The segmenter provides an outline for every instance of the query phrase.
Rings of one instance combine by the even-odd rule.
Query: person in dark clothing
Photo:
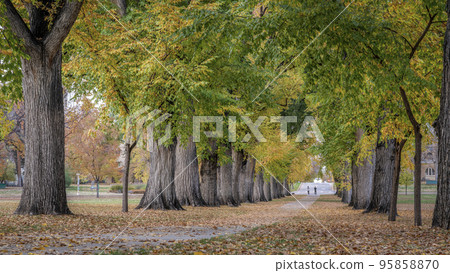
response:
[[[314,193],[316,196],[317,192],[317,187],[315,185],[314,189]]]
[[[310,188],[311,187],[307,186],[307,193],[309,196],[310,192]]]

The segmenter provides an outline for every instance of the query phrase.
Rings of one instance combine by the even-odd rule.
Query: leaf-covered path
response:
[[[336,196],[296,196],[309,211],[309,213],[292,197],[254,204],[244,204],[238,208],[225,207],[203,208],[186,207],[186,211],[145,211],[138,217],[140,210],[132,210],[127,214],[120,213],[120,199],[101,199],[102,203],[74,201],[69,205],[76,215],[70,216],[23,216],[11,215],[18,201],[0,200],[0,253],[9,254],[98,254],[135,218],[128,228],[104,253],[178,254],[371,254],[450,254],[450,231],[430,228],[433,204],[423,205],[424,227],[416,227],[412,225],[413,213],[411,204],[400,204],[398,222],[388,222],[385,215],[375,213],[365,214],[342,203]],[[137,202],[138,196],[134,196],[133,202]],[[337,240],[334,239],[326,229],[330,231]]]
[[[272,224],[293,217],[303,207],[285,208],[294,203],[298,205],[297,201],[291,197],[276,200],[269,202],[254,204],[244,204],[238,208],[232,208],[224,206],[217,208],[206,208],[186,207],[186,211],[146,211],[141,214],[141,210],[132,210],[127,215],[120,212],[120,199],[107,196],[98,200],[84,197],[72,199],[70,206],[75,215],[71,216],[35,216],[31,217],[12,215],[18,201],[7,199],[1,200],[0,217],[1,226],[0,233],[0,252],[6,254],[98,254],[115,238],[117,238],[106,251],[130,251],[142,248],[154,247],[163,244],[170,244],[194,239],[198,240],[238,233],[258,226]],[[312,201],[306,201],[304,205],[309,206]],[[137,200],[139,196],[134,196],[132,203]],[[120,236],[116,237],[124,228],[125,230]]]

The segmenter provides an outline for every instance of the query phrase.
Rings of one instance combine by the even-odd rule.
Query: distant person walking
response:
[[[310,192],[310,188],[311,187],[307,186],[307,193],[309,196]]]
[[[317,195],[317,187],[315,185],[314,190],[314,194]]]

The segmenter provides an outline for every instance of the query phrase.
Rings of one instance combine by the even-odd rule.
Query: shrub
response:
[[[113,185],[111,186],[109,191],[112,192],[118,193],[122,193],[123,191],[123,186],[118,184],[119,185]]]

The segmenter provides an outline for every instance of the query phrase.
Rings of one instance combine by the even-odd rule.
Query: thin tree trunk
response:
[[[17,180],[17,184],[19,187],[23,187],[23,182],[21,169],[22,169],[21,163],[22,159],[21,158],[20,153],[17,149],[16,151],[16,164]]]
[[[129,180],[130,160],[132,151],[136,145],[136,141],[131,144],[127,143],[126,143],[124,147],[125,151],[124,168],[122,178],[122,212],[128,212],[128,190]]]
[[[236,205],[240,205],[241,201],[240,196],[240,177],[241,169],[243,158],[243,152],[241,151],[237,151],[233,146],[232,148],[232,157],[233,161],[232,166],[232,192],[233,198],[236,203]]]
[[[196,146],[191,136],[187,143],[183,145],[180,141],[177,142],[176,151],[175,180],[174,184],[175,184],[176,195],[181,205],[206,206],[206,204],[201,194],[199,172],[199,166],[197,157]]]
[[[390,139],[385,142],[381,142],[377,144],[375,155],[376,159],[375,166],[374,183],[373,181],[372,195],[371,200],[365,212],[376,211],[379,213],[388,213],[390,206],[390,199],[394,176],[395,166],[396,139]]]
[[[398,196],[399,180],[401,165],[401,158],[402,150],[406,142],[405,138],[399,142],[396,139],[394,166],[395,164],[394,171],[394,177],[392,181],[393,185],[392,186],[390,200],[390,204],[388,220],[390,221],[394,221],[396,220],[397,212],[397,200]]]
[[[207,206],[220,206],[217,197],[217,162],[218,158],[217,151],[217,145],[215,139],[210,140],[210,150],[208,150],[208,158],[204,159],[200,167],[200,171],[201,183],[203,198]]]
[[[419,124],[415,118],[408,100],[405,90],[400,86],[400,92],[405,109],[409,119],[412,125],[414,130],[415,140],[415,145],[414,168],[414,223],[417,227],[422,225],[421,212],[421,163],[422,143],[421,124]]]
[[[176,139],[173,143],[166,147],[163,145],[158,145],[157,141],[151,139],[148,141],[153,141],[153,151],[150,152],[150,173],[145,192],[137,208],[165,210],[181,210],[183,209],[176,196],[174,180],[175,176],[176,148]]]
[[[436,123],[436,128],[438,139],[438,168],[437,191],[437,195],[432,224],[433,227],[439,227],[445,229],[450,229],[450,0],[448,0],[446,6],[448,18],[444,41],[443,64],[444,62],[442,84],[440,106],[440,114]]]
[[[422,144],[422,135],[420,131],[420,127],[414,128],[415,134],[415,145],[414,168],[414,223],[417,227],[422,225],[421,209],[421,166]]]

